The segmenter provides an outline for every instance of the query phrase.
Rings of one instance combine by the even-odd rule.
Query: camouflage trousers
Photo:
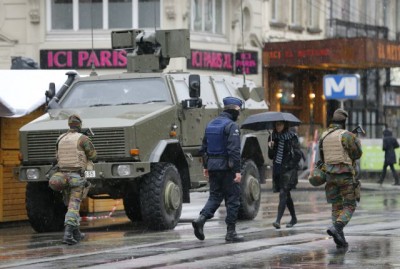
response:
[[[356,202],[355,189],[353,183],[353,177],[351,173],[335,174],[331,174],[327,173],[327,181],[325,187],[327,202],[332,204],[332,211],[331,215],[333,224],[338,221],[343,223],[344,225],[348,224],[356,208]]]
[[[78,173],[68,173],[58,172],[53,174],[49,181],[49,185],[53,190],[58,191],[62,191],[64,198],[64,203],[68,206],[68,210],[65,217],[64,225],[79,226],[80,224],[80,217],[79,213],[80,209],[80,205],[82,200],[83,190],[87,180]]]

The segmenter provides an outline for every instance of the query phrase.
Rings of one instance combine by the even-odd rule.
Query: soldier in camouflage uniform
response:
[[[355,161],[361,157],[362,151],[360,141],[354,133],[345,130],[345,124],[348,116],[347,112],[342,109],[338,109],[333,113],[332,121],[328,129],[322,135],[319,142],[321,160],[325,163],[324,168],[326,175],[326,183],[325,187],[327,202],[332,204],[332,226],[328,228],[327,233],[332,236],[337,247],[347,247],[348,245],[344,236],[343,229],[349,222],[356,208],[356,191],[358,182],[355,179]]]
[[[57,150],[56,154],[58,163],[58,172],[52,175],[49,181],[49,186],[55,191],[62,191],[64,196],[64,200],[68,206],[68,210],[65,216],[65,230],[62,242],[69,245],[74,245],[83,239],[85,235],[79,231],[80,219],[79,212],[84,190],[88,183],[84,175],[84,170],[91,170],[93,165],[92,161],[96,158],[96,151],[90,139],[85,135],[81,133],[82,121],[78,115],[71,115],[68,120],[69,130],[58,138],[56,146]]]

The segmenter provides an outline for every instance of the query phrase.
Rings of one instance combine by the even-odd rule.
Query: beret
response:
[[[227,106],[236,105],[240,107],[241,108],[242,108],[242,104],[243,104],[242,100],[238,99],[240,98],[232,97],[226,97],[223,99],[223,103],[225,107]]]

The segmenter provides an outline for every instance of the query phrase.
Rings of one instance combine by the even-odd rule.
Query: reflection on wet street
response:
[[[121,213],[115,214],[110,218],[100,218],[82,222],[82,229],[88,237],[78,245],[70,246],[61,244],[62,232],[36,234],[26,222],[0,226],[0,268],[76,268],[80,267],[109,268],[268,268],[400,268],[400,214],[399,209],[400,191],[392,188],[383,189],[375,188],[363,191],[361,201],[351,222],[344,230],[349,245],[348,249],[337,249],[332,239],[326,233],[326,229],[330,224],[330,206],[326,202],[323,188],[299,188],[292,193],[299,222],[292,228],[286,228],[286,223],[290,221],[290,215],[286,211],[282,220],[281,229],[277,230],[271,224],[275,220],[278,202],[278,194],[272,193],[267,183],[263,186],[262,203],[258,216],[252,221],[240,221],[237,225],[237,232],[245,237],[245,242],[227,244],[224,239],[227,227],[224,222],[225,208],[222,206],[213,219],[205,224],[205,241],[199,241],[194,237],[191,222],[196,217],[207,199],[208,193],[191,193],[191,204],[184,204],[181,220],[175,230],[159,232],[151,231],[137,223],[133,224]]]

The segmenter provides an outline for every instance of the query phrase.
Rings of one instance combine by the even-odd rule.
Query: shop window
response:
[[[202,32],[216,34],[224,34],[225,8],[225,0],[192,0],[191,11],[191,30],[195,32]]]
[[[105,30],[109,29],[128,28],[151,28],[160,27],[160,10],[161,0],[47,0],[47,6],[49,22],[48,27],[48,31],[66,30],[77,31],[91,29],[101,29]]]
[[[289,81],[279,81],[279,87],[277,95],[277,97],[279,100],[280,104],[285,106],[287,105],[291,106],[295,104],[295,100],[294,83]]]

